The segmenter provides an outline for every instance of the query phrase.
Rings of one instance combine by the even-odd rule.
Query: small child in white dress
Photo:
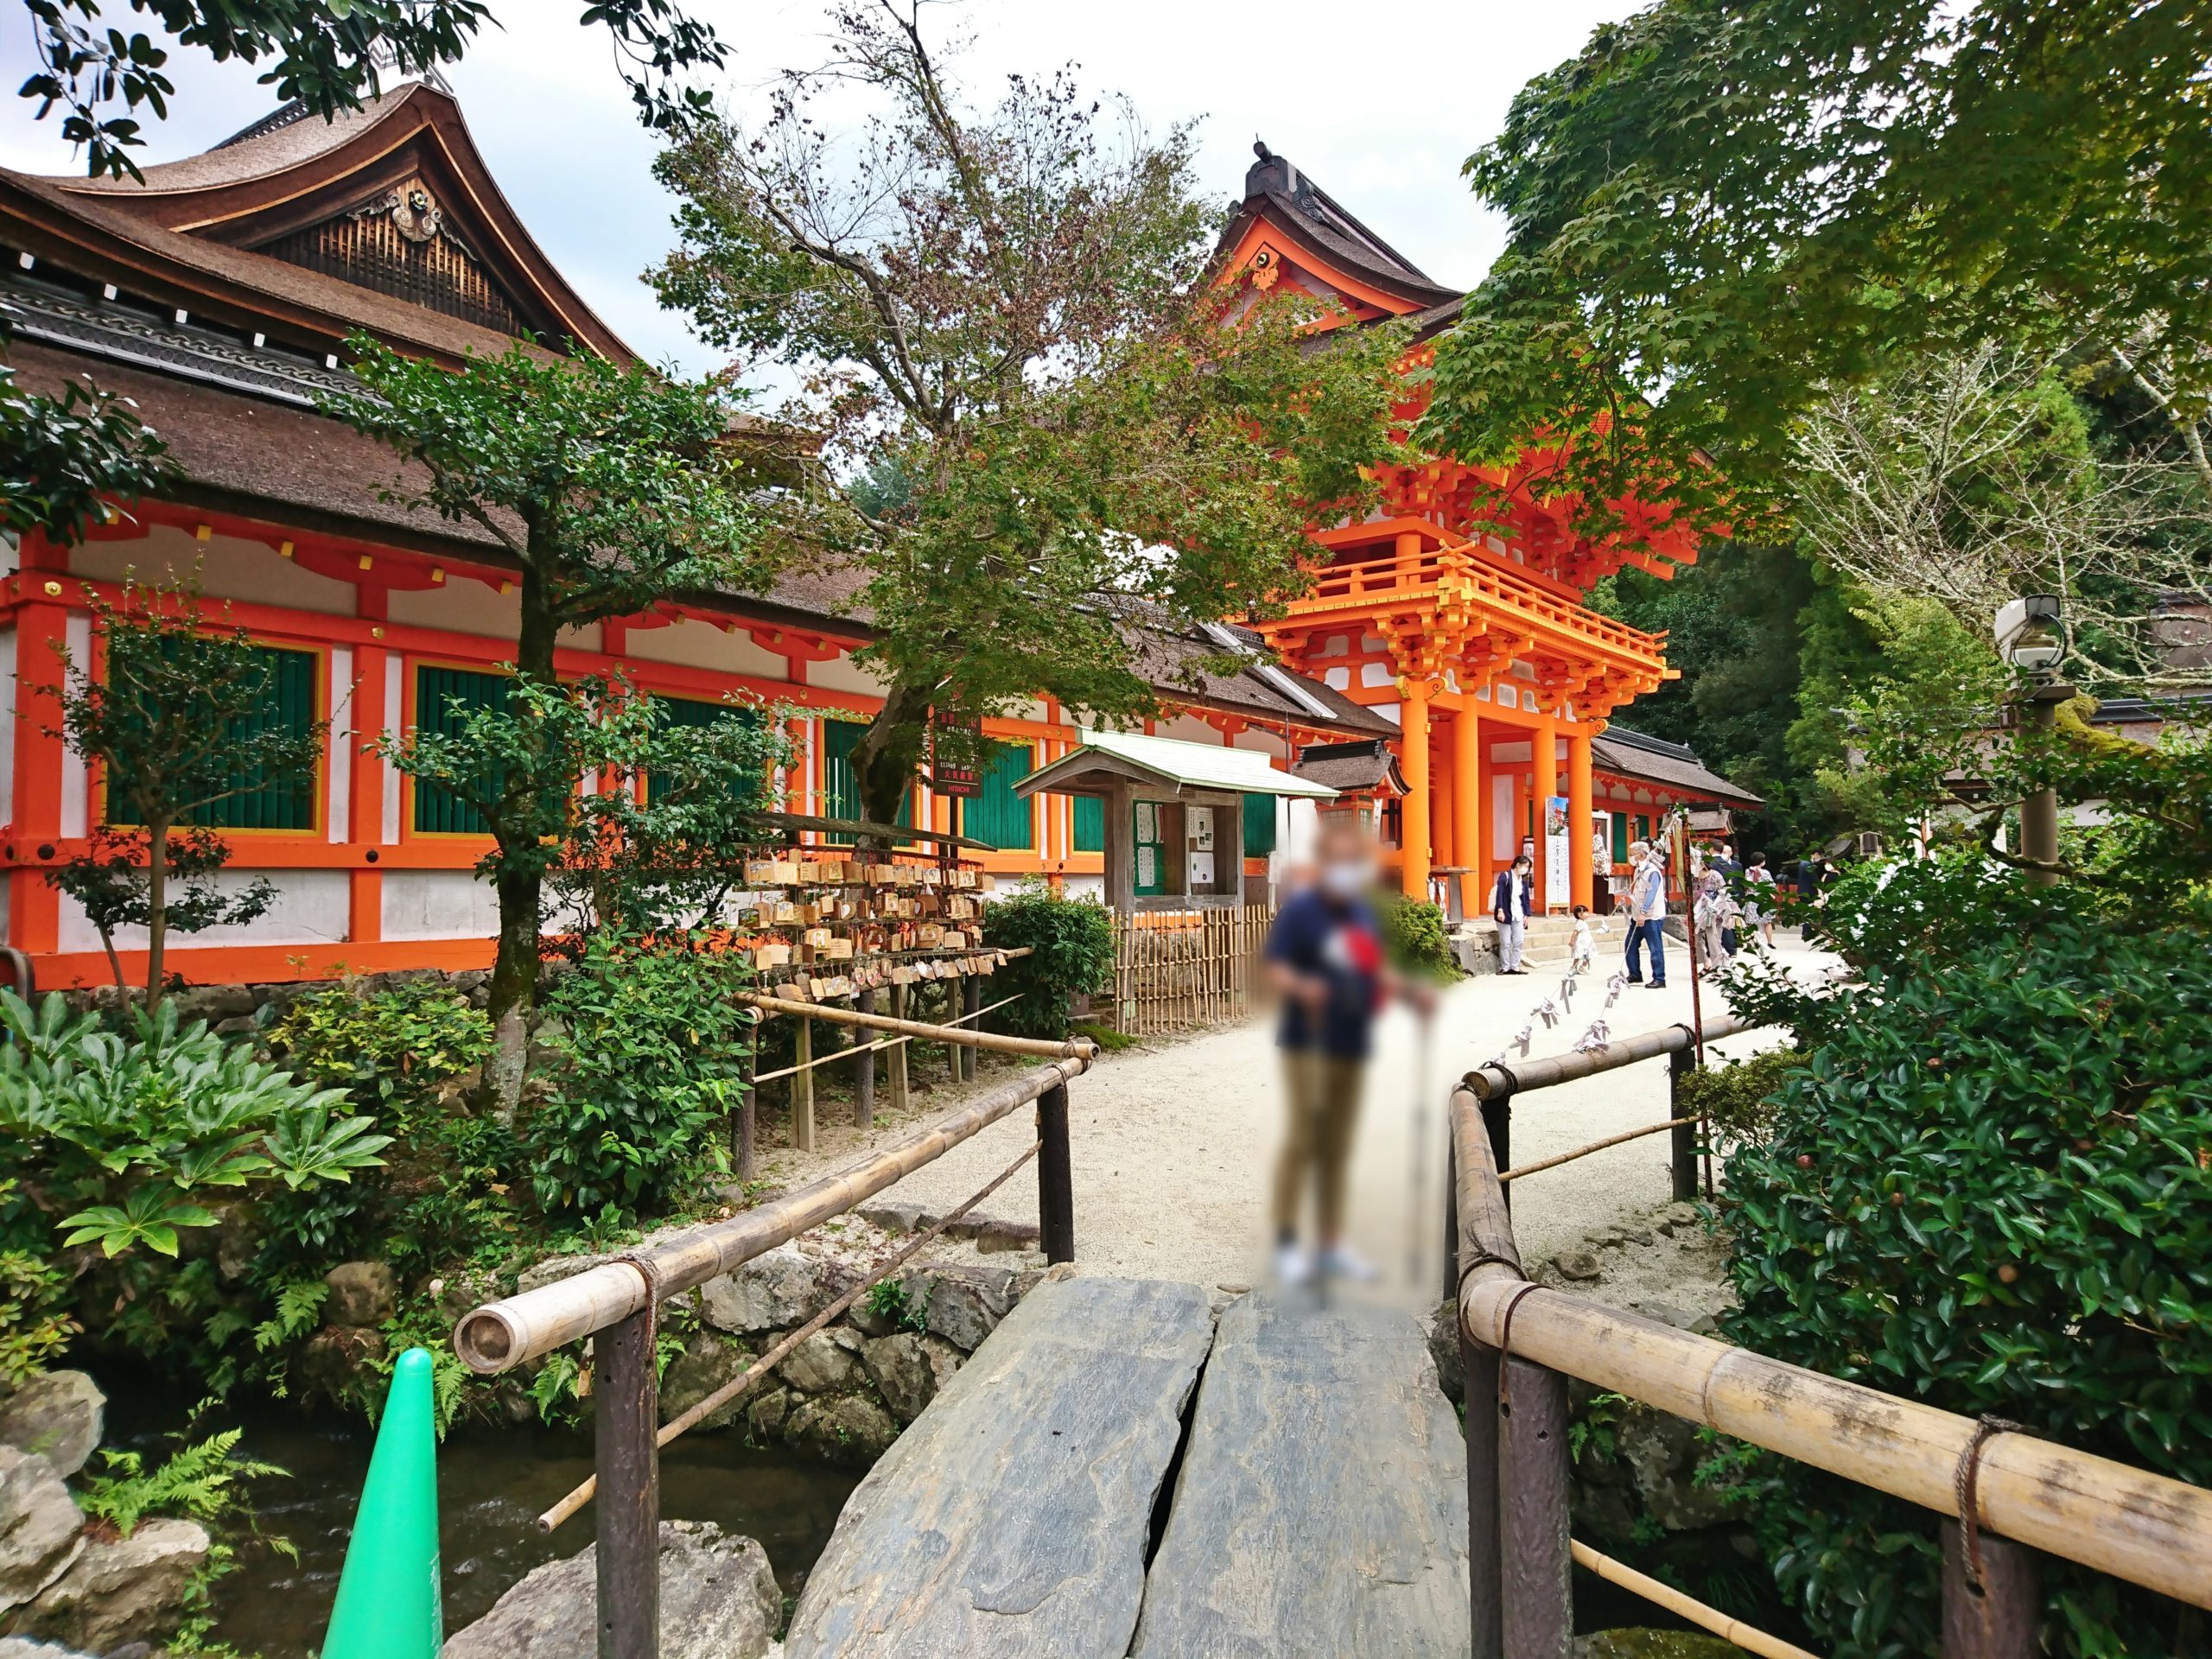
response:
[[[1577,905],[1573,907],[1574,924],[1570,949],[1571,962],[1570,973],[1579,973],[1588,969],[1593,965],[1594,946],[1587,906]]]

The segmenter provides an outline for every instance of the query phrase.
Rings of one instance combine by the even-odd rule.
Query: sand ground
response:
[[[1284,1106],[1271,1020],[1258,1019],[1185,1039],[1155,1040],[1104,1058],[1071,1088],[1077,1258],[1090,1270],[1241,1287],[1267,1273],[1268,1189]],[[1448,989],[1427,1035],[1411,1011],[1395,1008],[1382,1020],[1351,1176],[1349,1240],[1408,1303],[1433,1301],[1440,1276],[1444,1099],[1453,1079],[1503,1051],[1542,1001],[1560,995],[1557,977],[1474,976]],[[1602,1228],[1644,1217],[1668,1199],[1668,1136],[1659,1135],[1611,1149],[1516,1184],[1516,1230],[1526,1260],[1553,1255]],[[1522,1164],[1667,1116],[1666,1066],[1659,1059],[1527,1096],[1512,1127],[1513,1161]],[[1603,1008],[1618,934],[1599,941],[1599,971],[1581,977],[1570,1012],[1550,1028],[1536,1020],[1531,1056],[1567,1052],[1595,1018],[1605,1018],[1615,1039],[1690,1019],[1692,995],[1678,945],[1668,988],[1625,988],[1613,1009]],[[932,1059],[935,1086],[918,1092],[904,1120],[880,1111],[870,1132],[854,1130],[843,1100],[821,1101],[815,1153],[771,1150],[764,1171],[776,1185],[799,1185],[944,1113],[959,1096]],[[989,1128],[904,1181],[890,1193],[942,1210],[960,1202],[1001,1169],[1034,1135],[1026,1110]],[[1034,1221],[1036,1184],[1024,1171],[981,1206],[988,1214]],[[1637,1272],[1631,1260],[1598,1294],[1623,1303],[1665,1290],[1665,1271]],[[1778,951],[1795,973],[1814,973],[1835,961],[1785,934]],[[1777,1038],[1759,1032],[1712,1046],[1718,1057],[1745,1054]],[[980,1087],[1013,1075],[1020,1061],[986,1064]],[[771,1144],[783,1133],[779,1114],[762,1126]],[[1708,984],[1706,1012],[1726,1005]]]

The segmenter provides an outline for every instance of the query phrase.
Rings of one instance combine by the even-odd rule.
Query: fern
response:
[[[582,1372],[575,1356],[564,1351],[557,1351],[549,1357],[531,1383],[531,1395],[537,1404],[542,1421],[554,1422],[563,1402],[577,1396],[577,1386]]]
[[[181,1448],[149,1472],[140,1452],[112,1449],[102,1452],[108,1471],[88,1479],[78,1502],[87,1516],[109,1522],[125,1538],[149,1516],[167,1516],[212,1523],[224,1520],[242,1500],[243,1494],[232,1489],[239,1481],[288,1473],[277,1465],[236,1455],[243,1431],[233,1427]],[[211,1402],[203,1402],[195,1416]]]
[[[329,1286],[321,1279],[305,1279],[285,1281],[276,1290],[275,1314],[255,1328],[254,1339],[257,1351],[265,1352],[285,1344],[312,1329],[329,1292]]]

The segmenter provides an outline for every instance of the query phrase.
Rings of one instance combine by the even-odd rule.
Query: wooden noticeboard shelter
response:
[[[1244,901],[1243,819],[1251,796],[1331,801],[1335,789],[1292,776],[1256,751],[1209,746],[1136,734],[1091,732],[1079,748],[1024,778],[1013,787],[1023,799],[1039,792],[1095,798],[1103,801],[1103,868],[1108,906],[1121,913],[1242,907]]]

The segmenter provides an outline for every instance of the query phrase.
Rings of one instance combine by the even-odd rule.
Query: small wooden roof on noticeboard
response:
[[[1190,791],[1271,795],[1323,800],[1335,798],[1335,789],[1292,776],[1257,752],[1128,733],[1098,731],[1083,733],[1083,746],[1016,782],[1014,792],[1023,799],[1040,791],[1082,795],[1105,795],[1117,781],[1179,793]]]

